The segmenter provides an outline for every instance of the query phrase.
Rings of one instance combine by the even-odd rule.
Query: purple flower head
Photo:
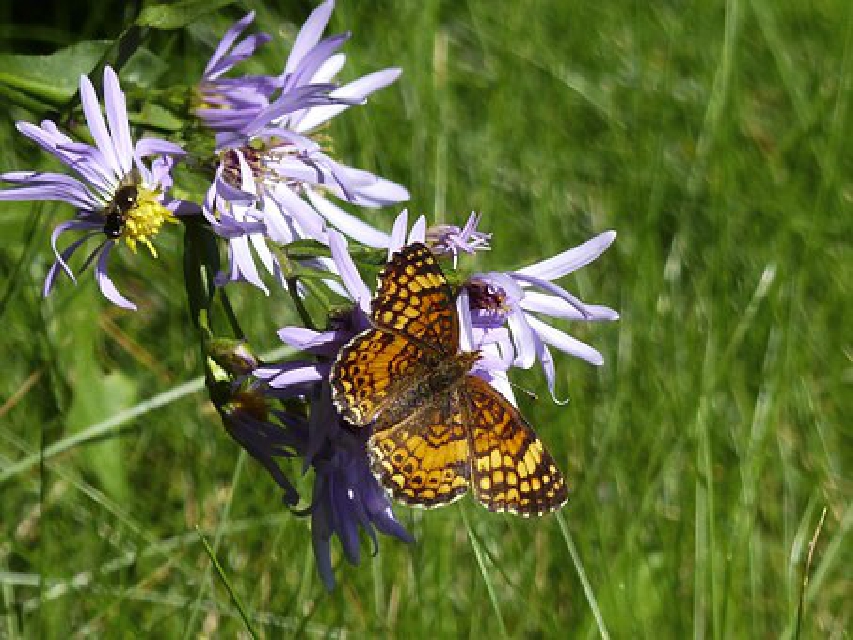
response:
[[[492,234],[475,230],[482,216],[472,211],[464,227],[444,224],[428,228],[426,232],[426,240],[432,251],[438,255],[449,254],[453,256],[453,267],[457,266],[458,256],[460,252],[471,254],[478,250],[488,250]]]
[[[265,289],[254,263],[254,254],[273,275],[279,267],[261,246],[266,240],[280,245],[307,237],[327,244],[327,229],[330,225],[369,247],[386,247],[390,237],[337,206],[327,195],[359,206],[378,207],[406,200],[410,196],[405,188],[368,172],[341,164],[327,154],[328,138],[313,131],[350,106],[364,103],[370,94],[396,81],[400,69],[384,69],[339,87],[332,81],[345,62],[345,55],[336,52],[348,38],[346,34],[320,40],[334,5],[330,0],[316,8],[298,34],[282,74],[275,79],[275,91],[255,90],[247,90],[249,105],[236,105],[236,101],[224,98],[218,108],[203,112],[209,126],[216,132],[219,167],[206,202],[205,215],[213,222],[215,230],[229,240],[231,260],[229,280],[242,279]],[[218,71],[226,57],[224,53],[248,22],[248,17],[230,30],[208,67]],[[254,41],[237,58],[254,48]]]
[[[489,343],[501,360],[522,368],[530,368],[538,359],[541,363],[552,397],[554,397],[555,371],[549,346],[597,365],[603,364],[603,358],[597,350],[543,321],[539,314],[560,318],[587,321],[617,320],[618,313],[607,307],[585,303],[552,281],[591,263],[608,248],[615,238],[615,232],[608,230],[583,244],[543,261],[513,272],[504,273],[494,272],[473,274],[460,293],[460,299],[466,300],[470,309],[471,337],[473,347]],[[503,332],[504,324],[509,328],[509,335]]]
[[[228,78],[222,77],[239,63],[252,56],[256,49],[270,40],[271,36],[264,33],[250,35],[238,42],[237,39],[254,19],[254,11],[250,13],[230,27],[214,52],[205,69],[198,89],[201,106],[196,109],[196,114],[211,128],[217,131],[230,131],[238,128],[246,121],[254,119],[260,111],[269,106],[270,98],[279,86],[278,78],[273,76],[244,76],[236,78]]]
[[[310,400],[310,415],[306,427],[291,421],[287,431],[273,430],[268,424],[261,430],[255,423],[239,432],[246,449],[269,469],[281,487],[283,482],[273,473],[279,469],[271,459],[269,444],[277,446],[276,455],[292,446],[304,460],[304,469],[314,468],[315,478],[311,504],[306,511],[312,517],[312,539],[318,570],[327,589],[335,587],[331,561],[331,539],[334,534],[341,542],[345,557],[351,564],[358,565],[360,557],[359,529],[363,529],[372,540],[375,554],[378,543],[376,531],[410,542],[412,538],[394,516],[390,500],[370,470],[366,446],[367,429],[358,434],[351,433],[332,404],[328,380],[329,364],[299,362],[290,367],[283,365],[257,368],[255,375],[269,384],[269,395],[279,397],[297,396]],[[307,329],[301,336],[293,329],[282,330],[284,339],[305,345],[305,349],[318,355],[332,351],[332,342],[312,341]]]
[[[292,507],[298,503],[299,496],[293,485],[281,469],[277,460],[281,458],[293,458],[307,447],[308,427],[304,418],[269,408],[267,399],[261,386],[253,382],[249,387],[234,392],[227,403],[219,407],[225,428],[231,437],[268,471],[283,492],[283,502]]]
[[[414,540],[394,515],[390,499],[370,470],[366,446],[366,429],[354,435],[346,429],[332,402],[328,383],[322,383],[320,393],[312,400],[311,415],[311,429],[328,434],[327,447],[312,458],[315,475],[314,489],[311,509],[312,523],[312,539],[317,566],[326,588],[331,590],[335,585],[331,562],[330,549],[331,536],[336,535],[341,543],[345,558],[354,566],[360,562],[360,543],[359,530],[363,529],[372,540],[374,553],[379,549],[376,531],[410,543]]]
[[[156,251],[151,241],[165,222],[174,222],[173,211],[182,203],[168,199],[167,192],[171,184],[170,172],[176,157],[184,155],[182,149],[174,144],[154,138],[143,138],[134,143],[131,137],[124,96],[115,73],[108,65],[104,71],[105,121],[92,83],[83,75],[80,81],[80,93],[83,110],[95,146],[73,140],[59,130],[54,122],[45,119],[39,126],[24,122],[17,122],[18,130],[78,174],[82,180],[67,175],[47,172],[11,172],[0,175],[0,180],[16,186],[0,192],[0,201],[25,200],[50,200],[67,202],[77,209],[76,217],[57,226],[50,238],[56,258],[45,280],[43,294],[50,294],[61,269],[74,282],[75,277],[67,262],[72,254],[89,239],[104,234],[105,238],[94,248],[84,262],[84,267],[95,261],[95,278],[103,294],[116,305],[135,310],[136,305],[120,294],[107,273],[107,263],[112,250],[122,239],[134,253],[138,244],[144,244],[156,258]],[[67,231],[83,232],[83,236],[72,243],[61,252],[57,249],[57,239]],[[142,160],[154,156],[149,166]]]

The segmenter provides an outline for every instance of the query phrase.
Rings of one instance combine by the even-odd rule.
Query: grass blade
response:
[[[582,585],[584,592],[586,598],[597,624],[600,635],[604,640],[609,640],[610,637],[605,624],[591,585],[588,579],[582,562],[575,546],[564,517],[562,513],[558,511],[555,515],[557,520],[567,548]]]
[[[238,610],[248,631],[254,640],[258,637],[240,600],[234,591],[212,548],[198,526],[196,526],[196,530],[201,541],[219,577],[222,581],[227,591],[232,602]]]

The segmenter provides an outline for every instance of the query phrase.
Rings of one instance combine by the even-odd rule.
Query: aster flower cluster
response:
[[[107,66],[103,73],[103,113],[90,78],[80,78],[80,99],[91,142],[74,140],[51,121],[17,123],[20,132],[77,174],[25,171],[0,174],[0,200],[54,200],[73,205],[75,217],[56,226],[50,239],[56,257],[45,278],[44,296],[54,291],[62,273],[75,282],[71,259],[84,244],[90,246],[78,272],[92,265],[99,289],[112,304],[134,311],[137,305],[122,294],[107,270],[110,256],[125,245],[133,256],[141,245],[155,258],[158,234],[181,226],[205,229],[228,253],[228,266],[212,282],[187,283],[189,301],[206,355],[207,387],[229,435],[267,470],[280,489],[284,505],[309,518],[319,574],[327,588],[334,586],[332,539],[337,536],[345,559],[358,565],[363,531],[376,551],[379,533],[409,542],[413,538],[393,511],[391,500],[370,469],[366,447],[369,429],[354,429],[337,411],[330,393],[330,370],[342,348],[370,325],[371,302],[375,293],[362,276],[408,243],[424,243],[454,272],[461,349],[481,354],[472,370],[515,404],[509,377],[512,369],[540,366],[554,400],[556,379],[554,349],[596,365],[604,363],[600,352],[553,325],[553,320],[587,322],[618,319],[614,310],[580,300],[556,281],[597,259],[616,237],[610,230],[546,260],[510,271],[457,272],[471,254],[490,249],[492,234],[478,230],[482,217],[472,212],[463,225],[429,225],[423,215],[411,222],[405,209],[398,213],[387,231],[374,227],[341,206],[379,208],[404,202],[410,197],[404,186],[334,159],[322,125],[399,79],[400,69],[386,68],[341,85],[334,81],[347,59],[340,50],[350,34],[323,37],[334,4],[328,0],[315,9],[299,32],[282,67],[266,75],[240,75],[236,69],[273,38],[265,33],[244,34],[254,20],[251,12],[224,34],[195,87],[192,113],[185,114],[208,128],[214,155],[187,165],[210,168],[207,190],[193,198],[176,199],[172,193],[180,162],[190,154],[177,143],[150,137],[132,138],[125,95],[115,70]],[[341,303],[327,312],[323,331],[305,325],[279,328],[278,337],[301,355],[285,362],[261,363],[243,340],[215,338],[206,320],[210,305],[241,281],[268,293],[271,287],[285,287],[304,320],[309,291],[294,273],[295,261]],[[216,268],[203,251],[194,252],[199,268]],[[313,475],[311,489],[299,491],[301,474]],[[69,231],[80,236],[61,249],[58,240]]]

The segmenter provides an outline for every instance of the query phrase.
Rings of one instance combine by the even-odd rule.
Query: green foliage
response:
[[[116,310],[99,296],[89,272],[41,300],[41,283],[51,261],[50,230],[72,212],[66,207],[3,204],[0,208],[0,349],[5,355],[0,395],[0,636],[213,637],[248,633],[232,595],[262,638],[292,634],[421,637],[594,637],[604,630],[612,637],[793,637],[808,547],[823,508],[828,508],[804,597],[801,637],[847,637],[850,620],[853,434],[851,342],[853,261],[851,88],[853,84],[853,12],[843,0],[656,3],[339,2],[330,32],[354,31],[346,47],[349,77],[396,64],[405,70],[399,82],[335,121],[329,130],[337,157],[409,186],[412,211],[459,224],[472,209],[482,211],[495,248],[461,266],[486,270],[523,266],[612,227],[620,233],[615,245],[593,266],[566,280],[569,289],[621,311],[619,323],[567,328],[602,351],[606,364],[598,368],[557,356],[558,392],[572,401],[553,406],[538,370],[515,377],[540,396],[521,407],[571,480],[571,500],[560,516],[531,520],[489,514],[469,499],[433,512],[395,508],[418,541],[410,546],[384,538],[375,558],[364,540],[362,566],[353,569],[335,552],[339,589],[327,595],[315,573],[307,521],[283,509],[275,483],[228,438],[198,379],[203,369],[181,274],[180,231],[173,228],[157,260],[116,256],[114,275],[141,307],[137,314]],[[0,171],[36,168],[40,158],[14,130],[13,119],[40,120],[42,103],[15,100],[18,90],[61,105],[76,91],[78,76],[102,62],[89,45],[117,37],[138,17],[100,4],[82,23],[61,6],[28,19],[0,9],[7,48],[0,67],[1,99],[17,106],[0,109]],[[244,15],[234,6],[216,16],[190,1],[146,8],[136,23],[158,27],[142,34],[128,105],[139,114],[146,108],[147,69],[155,69],[159,88],[192,85],[229,21]],[[236,313],[258,353],[276,346],[275,329],[298,320],[283,291],[266,297],[247,286],[231,292]],[[275,3],[259,10],[260,27],[276,36],[260,59],[276,71],[313,3]],[[52,44],[62,69],[17,64],[25,41]],[[366,219],[388,230],[396,210],[364,211]]]

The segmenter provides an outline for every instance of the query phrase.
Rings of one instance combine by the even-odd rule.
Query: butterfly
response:
[[[376,477],[395,499],[412,506],[437,507],[457,500],[470,489],[476,499],[489,510],[530,516],[546,514],[559,508],[568,500],[565,480],[548,451],[518,410],[499,392],[471,371],[481,354],[460,351],[458,316],[453,292],[431,251],[422,243],[412,243],[393,254],[380,273],[377,293],[371,304],[371,328],[357,335],[340,351],[330,373],[332,400],[342,416],[355,427],[373,427],[367,445],[371,468]]]

